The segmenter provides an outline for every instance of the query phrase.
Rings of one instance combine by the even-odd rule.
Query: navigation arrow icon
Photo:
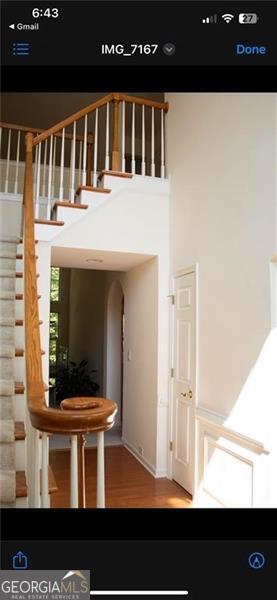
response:
[[[10,27],[8,28],[15,29],[15,24],[12,24],[8,26]]]

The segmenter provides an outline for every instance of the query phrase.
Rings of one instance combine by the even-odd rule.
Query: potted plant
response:
[[[99,385],[91,374],[97,372],[94,370],[88,371],[87,367],[88,363],[85,359],[78,364],[72,361],[69,362],[68,366],[61,367],[57,373],[56,379],[55,392],[56,401],[59,405],[62,399],[79,396],[95,396],[99,389]]]

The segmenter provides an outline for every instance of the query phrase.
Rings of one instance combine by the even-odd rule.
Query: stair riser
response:
[[[16,357],[15,360],[15,380],[18,381],[25,381],[25,358],[23,357]]]
[[[17,498],[16,501],[16,505],[15,503],[16,508],[28,508],[28,498]]]
[[[1,396],[0,399],[0,418],[5,420],[6,419],[13,419],[14,418],[13,403],[11,403],[11,398],[8,396]]]
[[[10,270],[15,269],[15,259],[8,258],[4,257],[1,257],[1,251],[0,254],[0,269],[5,270],[5,269]]]
[[[9,242],[0,242],[0,255],[6,252],[16,254],[17,250],[17,246],[15,243]]]
[[[15,336],[15,327],[7,326],[3,327],[0,327],[0,343],[10,344],[14,344]]]
[[[14,291],[15,289],[15,278],[9,277],[0,277],[0,289],[4,291]]]
[[[14,417],[16,421],[24,421],[26,417],[26,398],[25,394],[23,394],[17,395],[17,394],[13,396],[13,403]]]
[[[24,269],[24,261],[21,259],[17,259],[16,262],[16,271],[19,272],[23,271]]]
[[[0,299],[0,318],[4,317],[7,318],[12,318],[14,315],[14,301],[10,300],[4,300]]]
[[[24,326],[18,326],[16,327],[15,328],[15,347],[18,348],[24,348],[25,344]],[[19,380],[22,381],[22,378]]]
[[[24,281],[23,277],[21,278],[16,278],[16,293],[24,293]]]
[[[25,440],[17,440],[15,443],[15,459],[16,471],[26,470],[26,447]]]
[[[3,380],[1,379],[13,380],[14,374],[14,360],[10,358],[5,358],[1,357],[0,360],[0,379]]]

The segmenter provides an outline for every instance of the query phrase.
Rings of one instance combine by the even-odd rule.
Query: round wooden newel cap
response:
[[[117,412],[117,404],[112,400],[100,397],[73,397],[65,399],[61,402],[61,411],[57,411],[63,414],[63,419],[64,423],[63,428],[64,432],[79,433],[83,433],[105,431],[111,428],[114,424],[115,416]]]
[[[100,401],[102,400],[91,397],[71,397],[73,398],[68,398],[63,400],[61,403],[61,408],[64,410],[81,410],[94,409],[98,408],[103,407],[103,401]]]

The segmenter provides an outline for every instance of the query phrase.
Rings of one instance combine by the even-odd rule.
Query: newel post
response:
[[[112,147],[112,171],[120,171],[120,163],[119,140],[119,110],[120,100],[116,98],[113,98],[113,124]]]

